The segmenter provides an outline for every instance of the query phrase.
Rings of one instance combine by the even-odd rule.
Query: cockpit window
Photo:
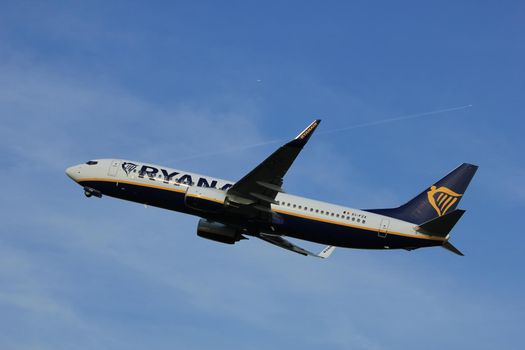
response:
[[[95,165],[99,163],[97,161],[89,160],[91,161],[87,161],[86,164],[89,165]]]

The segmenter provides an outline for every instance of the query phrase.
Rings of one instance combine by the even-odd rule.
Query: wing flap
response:
[[[255,198],[260,200],[263,202],[274,204],[277,204],[277,200],[276,202],[275,199],[271,198],[261,194],[254,192],[250,192],[250,195]]]
[[[258,185],[273,191],[280,192],[284,192],[284,190],[279,186],[265,182],[261,181],[256,181],[256,182]]]

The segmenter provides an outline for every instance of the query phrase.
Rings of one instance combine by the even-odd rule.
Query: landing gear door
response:
[[[380,225],[378,233],[378,236],[382,238],[385,238],[387,234],[389,227],[389,219],[382,219]]]
[[[115,177],[117,173],[120,162],[116,160],[112,160],[110,164],[110,166],[108,172],[108,176],[110,176]]]

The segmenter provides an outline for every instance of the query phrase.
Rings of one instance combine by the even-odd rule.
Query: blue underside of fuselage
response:
[[[288,214],[278,213],[282,220],[272,225],[276,232],[292,237],[323,244],[351,248],[374,249],[396,248],[411,249],[440,245],[440,242],[430,240],[407,237],[388,233],[385,237],[378,236],[378,232],[324,222]],[[80,184],[100,191],[104,195],[140,203],[219,221],[221,217],[225,222],[237,220],[240,224],[239,218],[229,217],[225,214],[210,214],[187,207],[184,201],[184,193],[137,185],[103,181],[81,181]],[[262,228],[266,224],[261,223]]]

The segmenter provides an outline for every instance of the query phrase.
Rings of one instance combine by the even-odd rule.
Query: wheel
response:
[[[93,194],[89,191],[85,191],[84,193],[86,197],[90,198]]]

